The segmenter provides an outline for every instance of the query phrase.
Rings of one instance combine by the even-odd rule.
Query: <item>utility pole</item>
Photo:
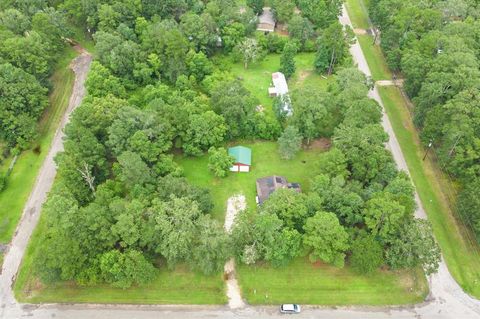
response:
[[[433,140],[430,140],[430,141],[427,148],[424,156],[422,160],[423,161],[425,160],[427,156],[429,151],[433,144]]]

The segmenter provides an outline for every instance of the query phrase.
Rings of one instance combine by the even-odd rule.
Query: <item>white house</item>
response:
[[[290,98],[288,94],[288,85],[285,77],[283,73],[279,72],[274,72],[276,73],[272,73],[272,80],[273,86],[268,88],[268,92],[270,97],[280,97],[282,101],[284,111],[288,116],[292,115],[292,110],[291,105]]]

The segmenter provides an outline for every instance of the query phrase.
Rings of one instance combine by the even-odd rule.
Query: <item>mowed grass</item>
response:
[[[242,145],[252,149],[252,162],[251,171],[247,173],[239,173],[229,172],[227,177],[223,178],[216,178],[208,169],[208,155],[197,157],[176,156],[176,161],[183,167],[186,177],[192,184],[205,187],[210,190],[214,203],[214,208],[212,214],[215,218],[223,223],[228,198],[237,194],[241,194],[246,195],[247,205],[250,209],[256,207],[255,197],[256,195],[256,179],[267,176],[274,175],[278,175],[285,176],[289,182],[297,182],[301,184],[302,191],[307,192],[310,188],[310,180],[315,174],[317,161],[324,151],[324,149],[316,148],[299,152],[293,160],[282,160],[279,155],[277,143],[264,141],[248,142],[239,142],[232,145]]]
[[[39,122],[39,133],[38,137],[32,144],[31,148],[21,153],[8,179],[7,189],[0,193],[0,243],[8,243],[11,239],[21,215],[26,201],[32,189],[41,166],[49,150],[52,139],[68,103],[73,86],[74,76],[73,71],[69,68],[69,64],[76,55],[76,52],[70,48],[66,48],[64,53],[58,63],[55,71],[51,78],[53,89],[49,97],[50,102],[43,114]],[[12,160],[12,157],[5,160],[0,170],[0,172],[5,173]]]
[[[372,75],[373,80],[377,81],[380,80],[389,80],[393,77],[387,65],[382,52],[381,48],[377,44],[373,44],[373,37],[370,35],[357,35],[357,38],[367,61],[370,70]]]
[[[395,87],[378,87],[379,92],[408,165],[411,176],[434,231],[435,237],[440,245],[448,267],[453,276],[465,291],[480,299],[480,259],[478,243],[468,240],[469,231],[462,226],[456,219],[451,205],[455,204],[448,200],[454,195],[445,193],[453,189],[449,181],[445,179],[437,164],[432,161],[430,157],[422,161],[425,151],[421,145],[409,111],[399,90]]]
[[[364,9],[361,4],[360,0],[346,0],[345,5],[348,11],[349,15],[349,16],[354,27],[355,28],[366,29],[370,28],[367,16],[364,13]]]
[[[125,289],[111,287],[107,285],[98,285],[90,287],[80,287],[72,283],[63,283],[44,286],[33,279],[22,289],[16,289],[16,297],[20,302],[37,303],[68,303],[72,302],[77,303],[144,304],[225,304],[227,300],[225,293],[225,287],[222,275],[208,276],[191,272],[186,266],[179,266],[173,272],[162,268],[152,282],[144,286]]]
[[[223,57],[221,63],[238,78],[242,79],[243,84],[259,101],[264,108],[267,115],[273,116],[273,99],[268,94],[268,89],[272,81],[271,74],[280,70],[280,54],[268,54],[263,60],[249,64],[246,70],[242,62],[233,63],[229,57]],[[299,53],[295,56],[296,68],[296,72],[288,82],[290,91],[302,85],[312,84],[321,88],[326,88],[329,78],[323,77],[314,71],[314,63],[315,57],[314,53]]]
[[[375,81],[382,80],[389,80],[393,77],[387,65],[381,49],[379,45],[373,43],[373,36],[366,34],[364,35],[356,35],[356,36],[364,54],[373,78]],[[366,10],[367,5],[364,1],[362,6],[362,0],[346,0],[346,8],[354,28],[367,29],[371,28],[369,24],[368,18]]]
[[[317,305],[398,305],[418,303],[424,300],[428,292],[428,285],[421,269],[394,272],[390,271],[379,270],[370,275],[363,276],[355,273],[348,267],[341,269],[321,263],[311,264],[308,258],[302,257],[295,260],[286,267],[274,268],[268,265],[259,265],[255,266],[237,265],[238,280],[242,290],[242,296],[251,304],[270,304],[295,303]]]

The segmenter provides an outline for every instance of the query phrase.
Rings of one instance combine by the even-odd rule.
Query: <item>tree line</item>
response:
[[[480,240],[480,203],[476,194],[480,176],[480,150],[479,145],[480,131],[478,95],[479,71],[480,23],[479,19],[480,9],[477,2],[468,0],[444,1],[414,1],[376,0],[370,2],[369,10],[371,17],[382,33],[381,45],[386,55],[388,64],[393,70],[401,72],[405,77],[404,89],[414,103],[414,122],[421,131],[420,135],[425,146],[432,142],[437,152],[441,167],[458,179],[461,185],[457,203],[458,211]]]
[[[64,13],[58,10],[48,1],[3,1],[0,5],[0,64],[0,140],[5,146],[2,150],[1,158],[7,155],[11,151],[17,152],[27,148],[37,132],[37,120],[48,103],[47,94],[51,86],[48,79],[52,72],[54,64],[60,55],[65,44],[63,39],[72,33],[66,20]]]

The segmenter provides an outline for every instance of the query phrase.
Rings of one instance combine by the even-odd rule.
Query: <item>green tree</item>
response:
[[[198,269],[207,275],[220,272],[223,268],[226,261],[230,256],[230,238],[225,232],[222,226],[216,221],[210,218],[208,214],[200,218],[197,224],[198,230],[197,238],[193,247],[191,264],[192,263],[193,268]]]
[[[372,272],[379,268],[384,263],[383,254],[383,247],[372,235],[361,234],[352,242],[351,249],[350,263],[353,269],[355,269],[358,273],[363,274],[367,274]]]
[[[244,25],[238,22],[234,22],[228,25],[227,25],[222,29],[221,34],[222,41],[226,52],[231,52],[233,49],[235,47],[244,39],[246,30]]]
[[[182,146],[186,154],[199,156],[203,152],[207,150],[212,146],[216,146],[222,142],[226,133],[227,129],[224,118],[220,115],[218,115],[212,111],[208,111],[201,114],[195,114],[190,117],[190,123],[186,133],[185,139]]]
[[[170,201],[166,202],[157,201],[154,205],[155,217],[156,223],[155,230],[159,232],[160,238],[160,243],[156,250],[156,252],[164,256],[167,261],[168,266],[172,268],[179,262],[188,260],[192,256],[192,252],[196,236],[196,221],[200,215],[200,211],[197,203],[188,199],[172,197]]]
[[[386,253],[386,261],[393,269],[404,268],[410,268],[418,266],[422,267],[427,275],[434,273],[438,270],[439,264],[441,260],[441,252],[433,236],[433,231],[429,222],[425,220],[413,219],[408,222],[401,225],[396,238],[392,240],[389,248]]]
[[[208,151],[209,155],[208,166],[209,170],[211,170],[215,176],[220,177],[225,177],[230,169],[234,163],[234,158],[228,154],[225,148],[219,148],[211,147]]]
[[[327,95],[309,86],[305,86],[292,92],[293,115],[291,120],[293,125],[297,127],[301,135],[307,140],[307,144],[310,144],[311,140],[320,136],[329,136],[333,129],[332,124],[334,121],[331,113]]]
[[[478,192],[480,185],[480,178],[476,178],[472,180],[465,183],[463,189],[460,191],[456,205],[459,212],[461,216],[472,229],[476,235],[478,241],[480,242],[480,196],[478,196]]]
[[[407,219],[406,217],[405,208],[395,201],[389,193],[379,193],[367,202],[363,213],[366,226],[373,234],[378,235],[385,241],[389,241],[399,230],[401,225],[405,223]]]
[[[101,274],[105,282],[112,284],[113,287],[128,288],[132,286],[132,284],[146,284],[152,281],[156,275],[156,271],[151,262],[147,261],[140,251],[133,250],[129,250],[123,253],[117,250],[111,250],[101,255],[99,260],[100,266]]]
[[[318,50],[317,50],[315,62],[315,67],[318,72],[326,72],[330,75],[333,71],[336,64],[341,64],[348,55],[348,49],[354,40],[353,31],[348,27],[344,30],[341,24],[337,20],[327,27],[321,34],[317,41]]]
[[[301,48],[304,48],[306,42],[314,36],[314,29],[312,23],[306,18],[299,15],[294,15],[288,23],[288,32],[291,39],[297,40],[300,44]]]
[[[34,77],[21,69],[17,68],[10,64],[0,64],[0,137],[7,141],[10,146],[17,146],[21,149],[25,148],[35,135],[36,129],[36,121],[48,103],[46,96],[47,90],[40,85]]]
[[[295,43],[290,41],[285,44],[285,45],[283,49],[282,54],[280,58],[280,71],[284,74],[287,79],[291,77],[295,72],[296,68],[294,59],[297,52],[297,47]]]
[[[249,91],[245,88],[239,80],[235,80],[227,82],[219,82],[214,88],[211,93],[211,101],[213,110],[224,117],[228,128],[227,133],[227,137],[231,139],[241,137],[246,137],[253,131],[252,126],[253,119],[255,112],[255,108],[258,104],[257,99],[253,97]]]
[[[278,189],[270,195],[268,199],[261,205],[260,210],[262,213],[275,214],[287,227],[301,231],[303,230],[303,226],[309,213],[306,204],[305,195],[297,192],[291,189]]]
[[[140,155],[137,154],[130,151],[126,151],[121,154],[118,158],[118,167],[117,165],[118,173],[118,178],[129,187],[132,187],[136,185],[144,185],[145,183],[152,182],[152,173],[150,169],[145,162],[141,159]]]
[[[261,14],[263,11],[264,4],[264,0],[247,0],[246,4],[251,8],[256,15]]]
[[[310,260],[313,262],[320,260],[334,265],[341,268],[344,266],[345,252],[349,247],[349,236],[345,229],[340,224],[335,214],[327,212],[318,212],[312,217],[308,218],[304,226],[305,234],[303,238],[304,245],[311,250],[310,255]]]
[[[244,66],[245,69],[247,69],[249,64],[258,61],[262,56],[262,51],[256,40],[251,38],[246,38],[245,40],[241,42],[236,46],[236,50],[242,55]]]
[[[278,22],[283,23],[285,23],[289,21],[294,13],[295,6],[295,2],[294,1],[286,0],[275,0],[273,1],[272,2],[272,8],[275,16]]]
[[[278,140],[278,144],[280,156],[284,159],[289,160],[293,158],[298,152],[301,148],[303,138],[300,134],[298,130],[295,126],[289,125],[284,131]]]

